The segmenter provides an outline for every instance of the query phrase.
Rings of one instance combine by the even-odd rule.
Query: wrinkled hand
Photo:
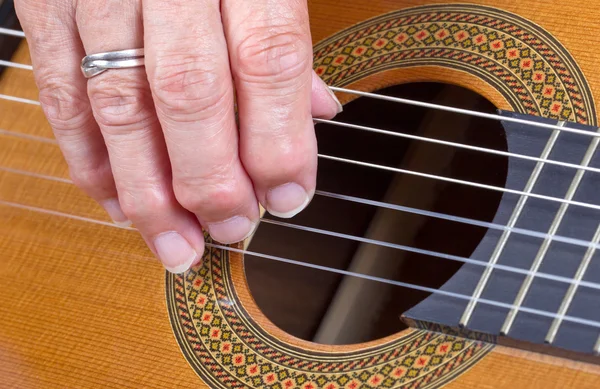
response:
[[[73,182],[101,204],[116,223],[125,224],[132,222],[138,228],[149,247],[169,271],[180,273],[199,261],[204,250],[203,227],[218,243],[240,242],[253,232],[259,218],[259,203],[274,216],[290,217],[301,211],[311,201],[316,185],[317,149],[312,117],[333,118],[342,108],[323,82],[312,71],[312,48],[306,0],[16,0],[17,12],[29,42],[40,101],[68,164]],[[84,55],[144,47],[145,67],[109,70],[87,81],[81,73],[80,64]],[[238,106],[239,129],[235,120],[234,95]]]

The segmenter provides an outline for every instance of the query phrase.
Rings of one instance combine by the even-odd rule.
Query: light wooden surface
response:
[[[7,205],[6,202],[58,212],[108,223],[109,219],[100,208],[69,183],[0,170],[0,283],[2,287],[0,295],[0,388],[57,388],[94,387],[195,388],[204,386],[182,356],[169,324],[165,303],[164,271],[135,232],[99,224]],[[594,366],[497,347],[474,367],[445,387],[454,388],[600,388],[600,369]],[[572,1],[566,3],[555,1],[534,2],[478,1],[505,8],[530,19],[552,32],[575,56],[590,84],[596,100],[600,99],[600,75],[597,49],[600,45],[600,11],[595,2]],[[52,133],[39,107],[0,99],[0,167],[23,170],[35,175],[43,175],[68,180],[68,171],[56,145],[51,143]],[[310,1],[314,40],[318,41],[352,24],[387,11],[424,2],[387,0],[359,1]],[[499,106],[506,107],[506,103],[498,93],[472,76],[441,69],[404,69],[385,72],[357,83],[355,87],[370,90],[395,83],[419,80],[456,81],[483,94]],[[9,68],[0,80],[0,93],[32,99],[38,99],[31,72]],[[309,348],[337,351],[341,348],[319,346],[288,337],[260,314],[247,290],[242,290],[241,297],[244,305],[268,331],[292,343]],[[24,45],[15,57],[16,62],[31,63]],[[243,289],[244,283],[242,269],[237,267],[237,285]],[[26,136],[44,137],[49,143],[31,139]]]

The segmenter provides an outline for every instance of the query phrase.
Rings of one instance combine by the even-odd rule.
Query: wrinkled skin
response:
[[[268,212],[281,217],[291,217],[305,208],[313,196],[316,184],[317,148],[312,117],[332,118],[342,109],[336,98],[312,70],[312,52],[306,0],[16,0],[17,12],[29,42],[40,101],[70,169],[71,176],[76,185],[101,204],[115,222],[122,225],[134,224],[152,251],[169,271],[180,273],[199,262],[204,251],[203,228],[219,243],[239,242],[252,233],[259,219],[259,202]],[[110,70],[88,80],[81,73],[80,64],[84,55],[141,47],[145,48],[145,67]],[[239,110],[239,127],[235,121],[234,96]]]

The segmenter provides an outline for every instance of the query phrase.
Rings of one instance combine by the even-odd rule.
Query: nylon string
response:
[[[315,194],[320,196],[377,207],[439,219],[486,228],[504,231],[510,231],[513,233],[540,239],[548,239],[568,244],[587,248],[591,247],[595,249],[600,248],[600,243],[593,242],[559,235],[551,235],[546,233],[482,221],[431,211],[423,210],[411,207],[388,203],[341,194],[316,189]],[[6,167],[0,165],[0,171],[5,171],[9,173],[17,174],[69,184],[73,184],[72,180]],[[23,136],[23,138],[37,140],[29,136]],[[6,135],[5,131],[0,129],[0,134]]]
[[[205,243],[206,248],[223,250],[270,260],[299,266],[363,279],[387,284],[421,291],[433,294],[437,294],[462,300],[470,300],[471,296],[436,289],[404,282],[338,269],[320,265],[312,264],[277,256],[211,243]],[[34,212],[38,212],[102,225],[132,231],[137,231],[137,229],[130,227],[121,227],[108,222],[78,216],[31,206],[0,200],[0,205],[12,207]],[[479,298],[480,303],[503,308],[512,309],[514,308],[520,311],[544,317],[548,317],[553,319],[559,317],[556,313],[525,307],[516,307],[510,304],[500,302],[483,298]],[[600,322],[592,320],[566,315],[561,317],[563,320],[596,328],[600,328]]]
[[[425,255],[488,268],[492,268],[517,274],[538,276],[542,278],[558,282],[570,284],[577,282],[570,278],[546,273],[536,273],[523,269],[515,267],[474,260],[470,258],[423,249],[367,238],[311,227],[262,218],[259,221],[268,224],[278,225],[282,227],[295,229],[364,243]],[[44,175],[0,166],[0,171],[64,183],[69,184],[74,184],[70,180],[57,177]],[[580,281],[579,285],[600,291],[600,283],[596,283],[585,281]],[[316,191],[317,195],[334,198],[349,197],[332,193],[321,191]],[[600,243],[596,242],[595,244],[587,244],[588,249],[595,249],[600,246]],[[376,203],[378,202],[362,199],[366,204],[375,205],[369,203]],[[547,239],[551,239],[557,236],[547,235]],[[389,207],[389,209],[395,209],[395,207]]]

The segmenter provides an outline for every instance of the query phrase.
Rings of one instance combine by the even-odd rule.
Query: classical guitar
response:
[[[330,389],[389,388],[600,388],[600,159],[597,102],[600,98],[600,8],[596,1],[466,1],[461,3],[433,0],[309,0],[316,73],[331,86],[344,105],[344,112],[331,121],[315,120],[320,154],[317,195],[307,210],[287,221],[265,214],[256,233],[243,244],[227,246],[209,240],[203,262],[183,275],[167,274],[133,228],[114,226],[99,206],[72,185],[66,165],[38,103],[27,43],[12,9],[12,0],[0,4],[0,388],[93,388],[97,387]]]

